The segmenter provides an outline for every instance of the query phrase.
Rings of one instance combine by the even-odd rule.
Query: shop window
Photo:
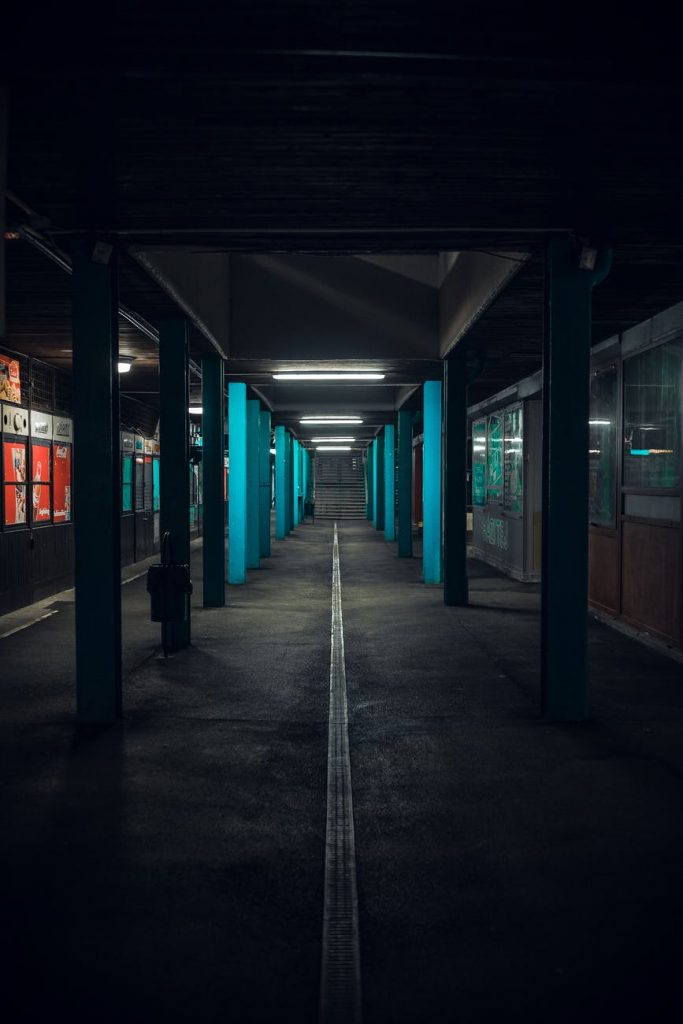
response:
[[[514,515],[521,515],[523,510],[523,415],[522,406],[504,411],[504,448],[503,452],[504,472],[504,509]]]
[[[681,338],[624,361],[624,442],[623,485],[629,488],[660,489],[678,488],[680,484],[681,386]]]
[[[9,526],[18,526],[27,524],[27,508],[26,503],[27,473],[26,443],[23,439],[17,438],[13,440],[5,440],[3,444],[4,496],[4,525]]]
[[[484,506],[486,502],[486,464],[487,442],[487,427],[486,420],[482,419],[474,422],[472,426],[472,504],[478,506]]]
[[[608,527],[616,527],[617,421],[618,389],[616,366],[595,369],[591,374],[589,425],[589,521],[593,524]]]

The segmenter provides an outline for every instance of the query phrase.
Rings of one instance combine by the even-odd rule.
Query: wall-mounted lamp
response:
[[[128,373],[131,369],[134,359],[133,357],[129,357],[119,356],[117,363],[118,373],[123,374]]]

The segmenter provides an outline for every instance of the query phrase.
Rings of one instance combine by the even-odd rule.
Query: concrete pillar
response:
[[[423,570],[424,582],[428,584],[439,584],[442,579],[442,502],[441,487],[442,465],[442,380],[424,382],[423,508]]]
[[[271,517],[271,469],[270,454],[271,414],[267,411],[261,411],[259,418],[259,548],[261,557],[269,557],[271,553],[270,525]]]
[[[412,557],[412,414],[408,411],[401,410],[398,414],[398,484],[397,488],[398,510],[398,557]]]
[[[224,360],[216,354],[202,357],[202,425],[203,439],[202,462],[203,501],[203,607],[222,607],[225,603],[225,512],[224,489],[224,441],[225,437],[224,390]]]
[[[276,426],[275,431],[275,446],[276,450],[275,463],[275,495],[276,517],[276,538],[280,540],[284,539],[288,533],[287,518],[287,434],[284,426]]]
[[[384,490],[385,524],[384,531],[386,540],[391,542],[395,540],[395,438],[395,425],[386,424],[384,428]]]
[[[247,409],[246,384],[241,382],[230,382],[228,388],[229,448],[229,493],[228,584],[245,584],[247,577]]]
[[[580,720],[586,715],[588,694],[587,647],[588,567],[588,500],[589,390],[592,288],[608,274],[611,264],[611,252],[594,253],[593,269],[581,269],[579,247],[569,238],[549,242],[546,259],[546,309],[543,356],[543,503],[541,660],[542,664],[542,708],[549,717],[560,720]]]
[[[456,347],[444,363],[445,421],[444,488],[444,604],[451,606],[467,605],[468,599],[466,514],[467,510],[467,374],[464,348]]]
[[[291,533],[294,527],[293,477],[293,453],[294,451],[292,434],[287,431],[286,434],[286,497],[287,519],[287,533]]]
[[[84,241],[73,245],[72,307],[73,323],[74,463],[75,612],[77,714],[80,724],[113,723],[122,711],[121,667],[120,465],[119,432],[117,265],[115,253],[105,263],[92,261],[92,246]]]

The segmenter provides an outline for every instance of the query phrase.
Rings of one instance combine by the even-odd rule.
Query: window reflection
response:
[[[680,481],[680,463],[681,339],[677,339],[624,362],[624,465],[623,482],[626,487],[654,489],[679,487]]]
[[[611,527],[616,526],[616,428],[617,406],[617,368],[613,365],[595,370],[591,375],[589,431],[589,518],[591,523]]]

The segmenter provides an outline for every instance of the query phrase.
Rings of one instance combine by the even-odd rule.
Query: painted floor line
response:
[[[331,640],[327,792],[327,808],[322,956],[319,1019],[321,1024],[360,1024],[362,1016],[361,981],[355,844],[350,756],[348,733],[348,710],[346,684],[338,535],[336,521],[334,527],[332,593]]]
[[[18,626],[0,635],[0,640],[8,637],[29,628],[42,621],[56,614],[58,610],[54,609],[49,611],[42,615],[28,622]]]

